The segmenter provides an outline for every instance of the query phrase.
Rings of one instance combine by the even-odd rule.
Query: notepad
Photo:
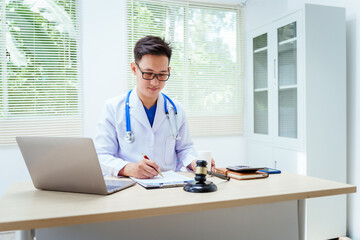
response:
[[[176,187],[183,186],[189,182],[195,181],[193,180],[195,179],[184,176],[173,171],[166,171],[168,172],[163,172],[161,173],[165,176],[163,177],[159,176],[159,175],[153,178],[149,179],[140,179],[132,177],[130,178],[133,180],[143,187],[148,189],[155,188],[159,188]]]

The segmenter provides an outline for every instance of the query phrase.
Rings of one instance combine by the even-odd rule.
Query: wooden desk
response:
[[[296,200],[357,192],[355,186],[311,177],[287,173],[272,175],[268,178],[264,179],[241,181],[232,180],[228,182],[214,177],[208,179],[217,184],[218,191],[211,193],[196,194],[183,191],[182,188],[175,188],[147,190],[139,186],[135,186],[112,195],[104,196],[59,192],[36,190],[31,183],[14,183],[0,200],[0,231],[34,229],[113,221],[176,214],[190,212],[195,212],[252,205]]]

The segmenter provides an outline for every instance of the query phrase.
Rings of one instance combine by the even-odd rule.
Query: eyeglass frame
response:
[[[158,74],[150,72],[143,72],[139,66],[137,62],[135,62],[136,65],[142,74],[142,78],[145,80],[151,81],[152,80],[156,77],[158,81],[164,82],[168,81],[168,80],[170,77],[170,72],[167,74],[161,74],[163,73]],[[153,77],[150,79],[144,78],[144,74],[153,74]],[[168,76],[166,80],[161,80],[159,79],[159,75],[166,75]],[[169,71],[169,68],[168,69]]]

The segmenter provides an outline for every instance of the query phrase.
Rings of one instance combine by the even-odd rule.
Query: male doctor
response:
[[[147,36],[138,41],[134,48],[134,54],[135,62],[131,62],[131,69],[136,78],[137,84],[135,88],[123,96],[117,97],[107,101],[104,114],[97,127],[99,133],[95,139],[95,145],[104,175],[121,176],[132,176],[138,178],[151,178],[157,175],[159,170],[164,171],[172,170],[179,171],[182,166],[194,171],[196,164],[197,155],[190,136],[188,125],[183,107],[177,102],[160,93],[170,76],[170,69],[169,65],[172,51],[168,43],[159,37]],[[212,172],[215,167],[215,163],[212,159]],[[169,117],[165,114],[168,110]],[[148,158],[144,157],[143,152]]]

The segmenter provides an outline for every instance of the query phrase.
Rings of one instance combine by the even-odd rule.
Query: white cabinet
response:
[[[303,31],[298,29],[302,29],[301,12],[296,12],[264,27],[258,29],[250,33],[249,45],[251,50],[249,63],[252,62],[252,68],[250,72],[249,90],[250,116],[250,135],[251,139],[275,143],[286,147],[297,148],[301,147],[303,129],[301,118],[304,115],[303,110],[304,81],[302,75],[303,71],[303,56],[301,52],[303,41]]]
[[[247,33],[247,56],[248,70],[246,86],[247,116],[247,134],[248,144],[247,158],[250,164],[256,166],[265,165],[287,171],[343,182],[346,182],[346,39],[345,10],[342,8],[305,4],[303,8],[273,21],[266,25]],[[346,197],[327,197],[316,201],[307,200],[304,212],[304,239],[327,239],[346,235]],[[337,211],[331,211],[336,204]]]

